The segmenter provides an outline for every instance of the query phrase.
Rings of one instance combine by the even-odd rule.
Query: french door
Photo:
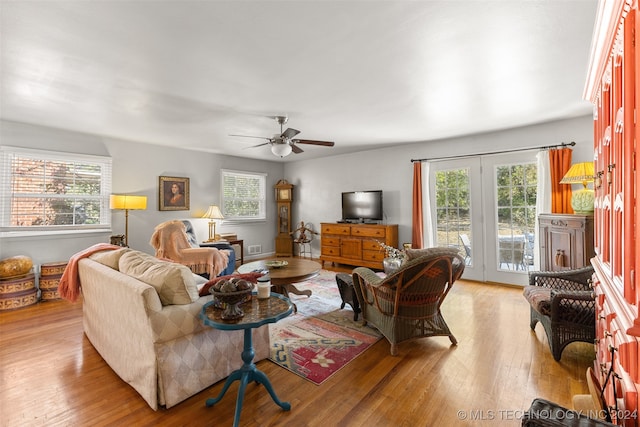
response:
[[[428,176],[433,245],[457,247],[465,259],[466,266],[463,277],[472,280],[527,285],[528,273],[533,267],[536,214],[535,210],[537,193],[537,170],[534,152],[513,153],[434,162],[430,164]]]

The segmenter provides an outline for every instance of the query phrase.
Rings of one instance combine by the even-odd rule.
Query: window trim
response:
[[[111,213],[109,207],[109,198],[112,186],[112,157],[53,151],[10,146],[0,145],[0,196],[0,236],[4,237],[17,236],[29,236],[53,234],[69,234],[103,232],[109,232],[111,228]],[[76,225],[11,226],[11,202],[13,198],[11,184],[12,177],[11,164],[14,157],[23,157],[70,163],[85,163],[96,164],[101,167],[101,186],[99,199],[100,203],[100,224]]]
[[[267,178],[268,174],[263,172],[246,171],[227,169],[220,169],[220,205],[222,212],[225,217],[224,221],[230,223],[266,222],[267,218]],[[262,192],[261,196],[262,204],[262,211],[259,216],[247,218],[243,217],[236,217],[228,216],[225,211],[224,182],[225,176],[231,174],[258,177],[262,180]]]

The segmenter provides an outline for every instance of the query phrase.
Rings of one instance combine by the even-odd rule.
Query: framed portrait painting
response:
[[[190,209],[189,193],[189,178],[177,177],[159,176],[159,211],[188,210]]]

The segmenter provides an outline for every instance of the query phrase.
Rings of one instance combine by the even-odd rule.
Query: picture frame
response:
[[[189,178],[185,177],[181,177],[159,176],[159,211],[166,211],[189,210],[190,206]]]

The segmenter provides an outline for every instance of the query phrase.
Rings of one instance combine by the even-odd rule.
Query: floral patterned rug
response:
[[[299,290],[312,290],[311,297],[290,294],[290,298],[297,307],[296,313],[270,326],[271,352],[270,359],[279,365],[316,384],[322,383],[380,339],[381,335],[375,329],[362,326],[361,320],[354,321],[352,308],[347,304],[344,309],[340,309],[341,300],[335,278],[335,273],[322,269],[319,275],[307,281],[295,284]]]

